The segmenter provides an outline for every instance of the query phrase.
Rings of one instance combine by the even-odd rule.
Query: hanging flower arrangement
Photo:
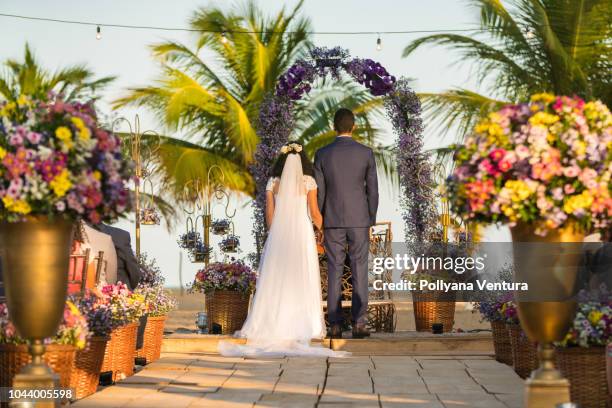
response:
[[[229,235],[222,240],[219,245],[222,251],[226,253],[233,253],[237,252],[240,242],[239,237],[235,235]]]

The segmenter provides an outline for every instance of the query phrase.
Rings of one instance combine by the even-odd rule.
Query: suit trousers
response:
[[[324,230],[324,241],[328,265],[328,283],[327,306],[329,324],[342,324],[344,318],[341,305],[342,289],[342,277],[347,254],[348,253],[353,292],[351,309],[353,324],[367,324],[368,294],[368,266],[369,244],[369,228],[329,228]]]

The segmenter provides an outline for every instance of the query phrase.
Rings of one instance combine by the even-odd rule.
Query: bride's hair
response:
[[[276,160],[273,166],[272,171],[272,177],[281,177],[285,164],[288,155],[292,154],[296,154],[300,155],[303,174],[309,176],[314,177],[314,169],[312,163],[305,153],[303,149],[299,152],[291,150],[286,153],[281,153]]]

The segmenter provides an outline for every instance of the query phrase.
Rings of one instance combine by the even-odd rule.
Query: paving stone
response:
[[[106,387],[94,394],[96,396],[104,397],[109,395],[116,396],[119,398],[123,398],[125,397],[130,398],[146,393],[155,392],[162,386],[157,384],[130,384],[118,383],[113,386]]]
[[[365,393],[372,392],[373,387],[372,382],[370,378],[358,377],[345,377],[328,377],[325,387],[325,394],[332,392],[346,392]]]
[[[380,402],[383,408],[397,408],[401,407],[420,408],[444,408],[441,402],[437,400],[437,396],[430,394],[412,394],[390,395],[380,394]]]
[[[219,387],[209,386],[194,385],[184,384],[171,384],[160,389],[160,392],[180,394],[185,393],[201,394],[215,392],[219,389]]]
[[[318,395],[306,395],[289,392],[276,392],[272,394],[264,394],[255,404],[255,406],[270,407],[280,407],[305,408],[314,407],[318,400]]]
[[[141,408],[145,407],[150,408],[166,408],[170,407],[175,408],[186,408],[192,404],[195,401],[202,398],[203,394],[199,393],[179,394],[158,392],[156,393],[146,394],[130,401],[123,407],[128,408]]]
[[[522,392],[515,394],[496,394],[495,397],[499,400],[503,402],[508,408],[524,408],[524,403],[523,399],[524,397]]]
[[[411,356],[371,356],[371,359],[377,367],[381,364],[387,364],[398,365],[407,364],[405,365],[417,364],[415,358]]]
[[[270,377],[244,378],[240,378],[230,377],[227,381],[223,383],[222,389],[227,390],[257,390],[263,393],[271,393],[274,387],[278,380],[278,377]]]
[[[374,367],[363,365],[345,365],[331,365],[327,371],[328,377],[345,376],[369,376],[369,371]]]
[[[179,384],[186,385],[196,385],[208,387],[219,387],[223,385],[230,377],[230,375],[214,375],[207,373],[196,372],[192,372],[188,371],[188,372],[178,377],[170,383],[173,385]]]
[[[483,388],[476,384],[471,385],[467,384],[456,385],[454,384],[426,384],[428,389],[430,393],[435,394],[484,394],[485,392]]]
[[[299,384],[288,382],[283,382],[281,381],[274,386],[273,393],[292,393],[308,395],[317,395],[322,388],[322,384],[317,383],[313,384]]]
[[[465,366],[469,368],[482,369],[490,369],[488,368],[494,369],[499,368],[504,366],[507,367],[507,365],[501,363],[491,358],[492,359],[474,360],[472,359],[460,360]]]
[[[490,383],[486,383],[481,386],[488,392],[492,394],[522,394],[523,390],[523,387],[517,387],[516,385],[510,384],[496,383],[498,384]]]
[[[241,408],[252,407],[256,401],[260,399],[263,393],[250,390],[244,390],[240,391],[234,390],[229,391],[225,390],[221,390],[215,393],[207,394],[202,398],[192,402],[189,408]]]
[[[470,407],[471,408],[506,408],[505,404],[495,398],[493,395],[484,393],[477,393],[473,394],[437,394],[438,399],[441,401],[446,408]]]
[[[342,403],[343,405],[349,403],[361,403],[370,404],[374,403],[378,405],[378,395],[373,393],[353,392],[347,392],[335,390],[329,390],[326,388],[324,392],[319,401],[319,404]]]
[[[186,370],[188,366],[198,360],[191,358],[192,359],[180,358],[163,358],[146,365],[143,370]]]
[[[230,362],[221,362],[205,360],[197,360],[188,365],[188,370],[194,370],[200,368],[211,369],[209,368],[224,369],[232,369],[236,367],[236,363]]]
[[[123,407],[134,398],[119,398],[115,396],[105,396],[103,397],[98,394],[93,395],[75,402],[70,405],[71,407],[82,408],[119,408]]]
[[[427,359],[417,358],[418,363],[425,369],[434,368],[447,370],[458,369],[465,369],[466,367],[461,361],[452,359],[446,359],[448,360],[440,359]]]
[[[185,371],[171,370],[142,370],[134,375],[121,380],[120,384],[168,384],[172,381],[185,374]]]

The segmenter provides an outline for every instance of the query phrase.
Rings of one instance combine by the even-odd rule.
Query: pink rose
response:
[[[577,177],[580,173],[580,169],[578,166],[574,165],[573,166],[565,167],[563,169],[563,174],[565,177],[572,178]]]

